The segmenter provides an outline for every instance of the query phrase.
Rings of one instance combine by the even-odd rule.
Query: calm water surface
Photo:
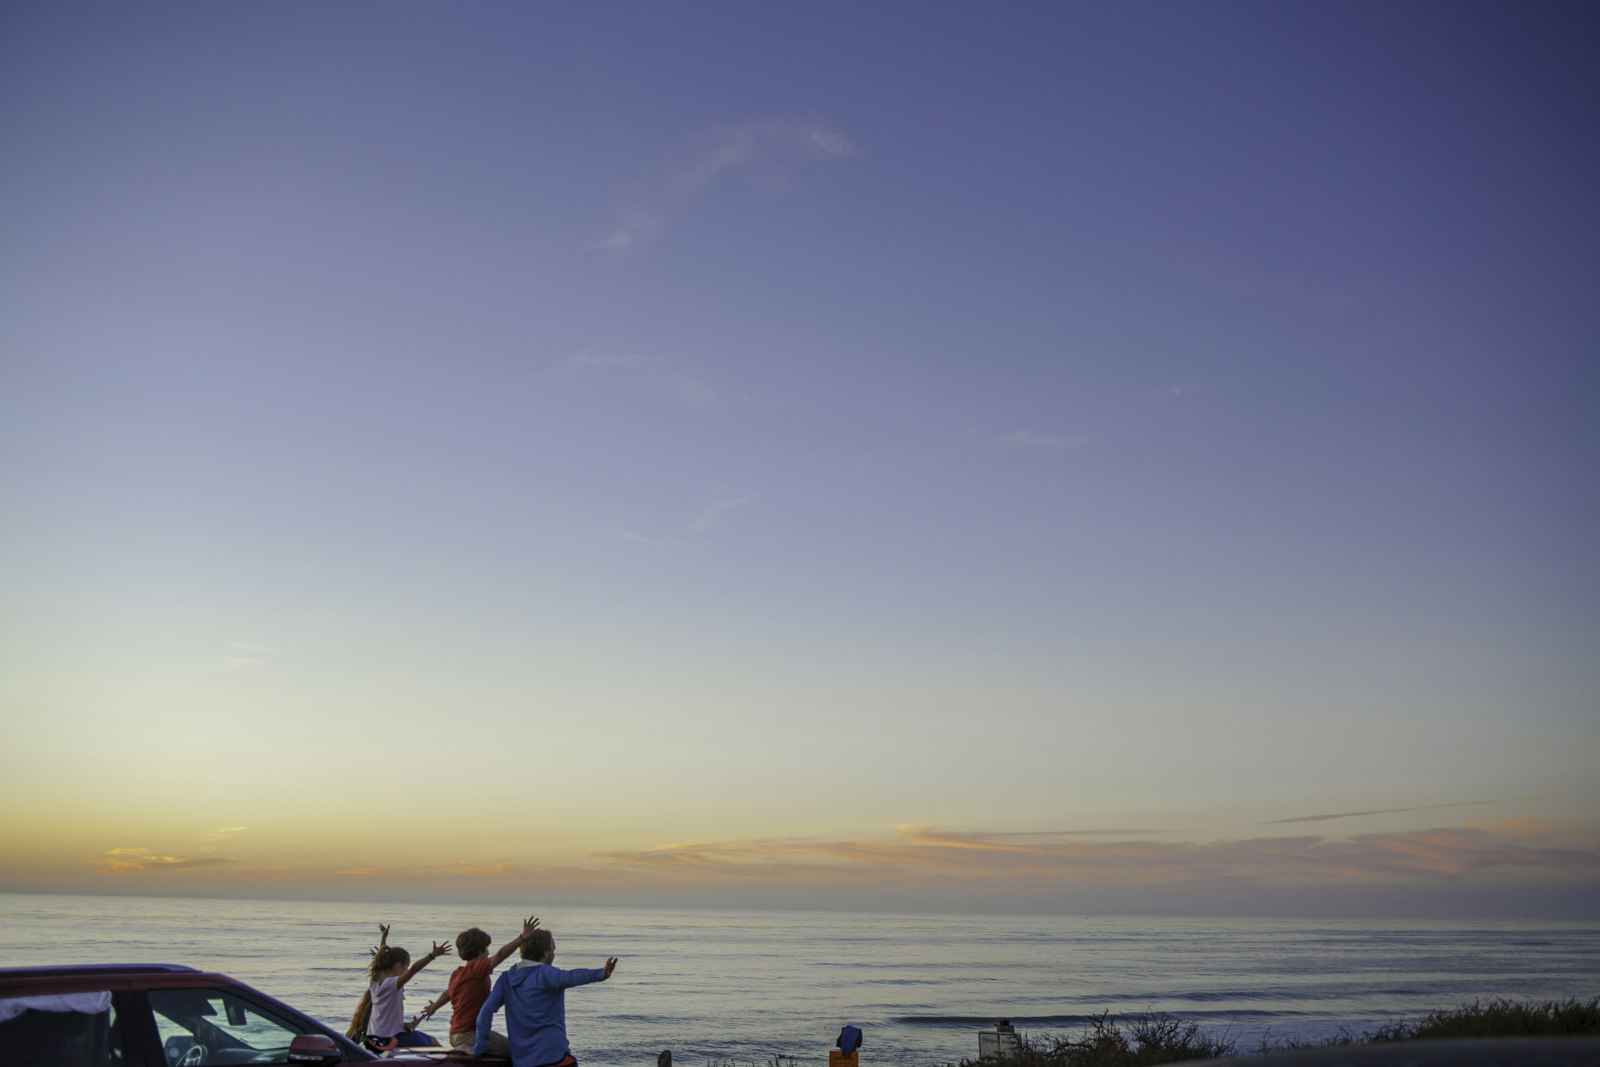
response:
[[[955,916],[622,909],[535,909],[558,936],[560,966],[598,966],[608,954],[622,958],[614,980],[567,996],[569,1031],[578,1058],[591,1067],[649,1067],[665,1047],[686,1067],[714,1062],[765,1066],[775,1057],[794,1057],[802,1067],[821,1063],[843,1023],[864,1028],[863,1066],[930,1067],[977,1055],[977,1032],[1006,1017],[1031,1036],[1072,1035],[1094,1014],[1161,1013],[1225,1032],[1249,1052],[1264,1038],[1320,1038],[1486,998],[1555,999],[1600,995],[1600,924],[1505,922]],[[418,954],[469,925],[483,926],[501,943],[527,914],[514,908],[0,895],[0,963],[171,962],[227,972],[342,1029],[364,985],[363,969],[379,920],[393,923],[391,940]],[[451,956],[425,969],[408,988],[407,1007],[413,1013],[442,990],[454,963]],[[448,1008],[426,1028],[443,1039]]]

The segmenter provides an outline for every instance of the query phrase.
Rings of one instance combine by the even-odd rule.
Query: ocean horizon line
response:
[[[431,897],[397,898],[313,895],[151,891],[147,892],[108,892],[101,890],[49,890],[0,888],[0,897],[68,897],[77,899],[199,901],[226,903],[284,903],[337,906],[368,905],[376,907],[505,908],[541,907],[590,910],[698,913],[799,914],[944,918],[976,917],[1026,919],[1164,919],[1187,922],[1256,920],[1271,921],[1383,922],[1440,925],[1493,923],[1583,925],[1600,924],[1600,912],[1592,917],[1493,913],[1470,915],[1427,915],[1400,912],[1374,913],[1319,911],[1219,911],[1046,909],[1036,910],[994,907],[936,908],[811,904],[765,904],[741,901],[697,903],[645,903],[629,901],[579,901],[562,897],[540,900],[530,897],[491,900]]]

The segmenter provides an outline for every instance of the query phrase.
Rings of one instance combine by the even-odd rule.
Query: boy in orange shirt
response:
[[[524,921],[522,932],[490,956],[485,954],[492,941],[486,932],[474,926],[456,936],[455,944],[460,957],[465,962],[452,973],[445,991],[422,1010],[417,1022],[427,1019],[448,1001],[452,1008],[448,1041],[452,1048],[466,1047],[470,1050],[475,1042],[477,1015],[490,993],[492,972],[538,930],[539,918],[531,917]],[[509,1056],[508,1040],[497,1032],[491,1032],[489,1039],[489,1055]]]

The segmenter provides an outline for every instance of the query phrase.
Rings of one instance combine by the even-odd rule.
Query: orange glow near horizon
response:
[[[403,864],[387,859],[349,863],[298,856],[275,845],[256,847],[249,826],[213,827],[190,849],[163,849],[141,844],[116,845],[89,856],[38,846],[12,849],[5,888],[16,891],[143,892],[258,895],[361,892],[362,885],[409,890],[420,898],[461,893],[518,898],[535,888],[540,894],[683,892],[746,895],[753,902],[772,890],[881,894],[886,900],[927,887],[983,905],[1091,888],[1177,891],[1182,888],[1244,883],[1260,889],[1307,887],[1335,890],[1342,885],[1425,886],[1472,876],[1490,883],[1576,884],[1600,878],[1600,848],[1541,820],[1511,819],[1484,826],[1442,827],[1340,838],[1316,836],[1220,839],[1205,842],[1103,840],[1044,834],[965,833],[911,825],[880,838],[715,841],[532,859],[439,857],[416,849]]]

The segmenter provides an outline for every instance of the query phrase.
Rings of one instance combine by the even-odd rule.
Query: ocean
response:
[[[1073,1036],[1095,1015],[1163,1014],[1229,1037],[1243,1052],[1282,1038],[1317,1039],[1490,998],[1546,1000],[1600,995],[1600,923],[1242,919],[870,914],[600,908],[529,908],[29,895],[0,895],[0,965],[88,962],[171,962],[227,972],[342,1030],[364,986],[363,970],[380,921],[392,923],[391,940],[418,955],[470,925],[483,926],[500,944],[531,911],[558,935],[558,966],[598,967],[609,954],[621,957],[613,980],[567,994],[569,1032],[577,1057],[589,1067],[650,1067],[663,1048],[683,1067],[808,1067],[823,1063],[843,1024],[863,1028],[862,1066],[933,1067],[977,1056],[979,1033],[1005,1018],[1030,1037]],[[454,956],[431,964],[408,987],[407,1008],[412,1015],[445,987]],[[448,1007],[424,1028],[444,1039]]]

